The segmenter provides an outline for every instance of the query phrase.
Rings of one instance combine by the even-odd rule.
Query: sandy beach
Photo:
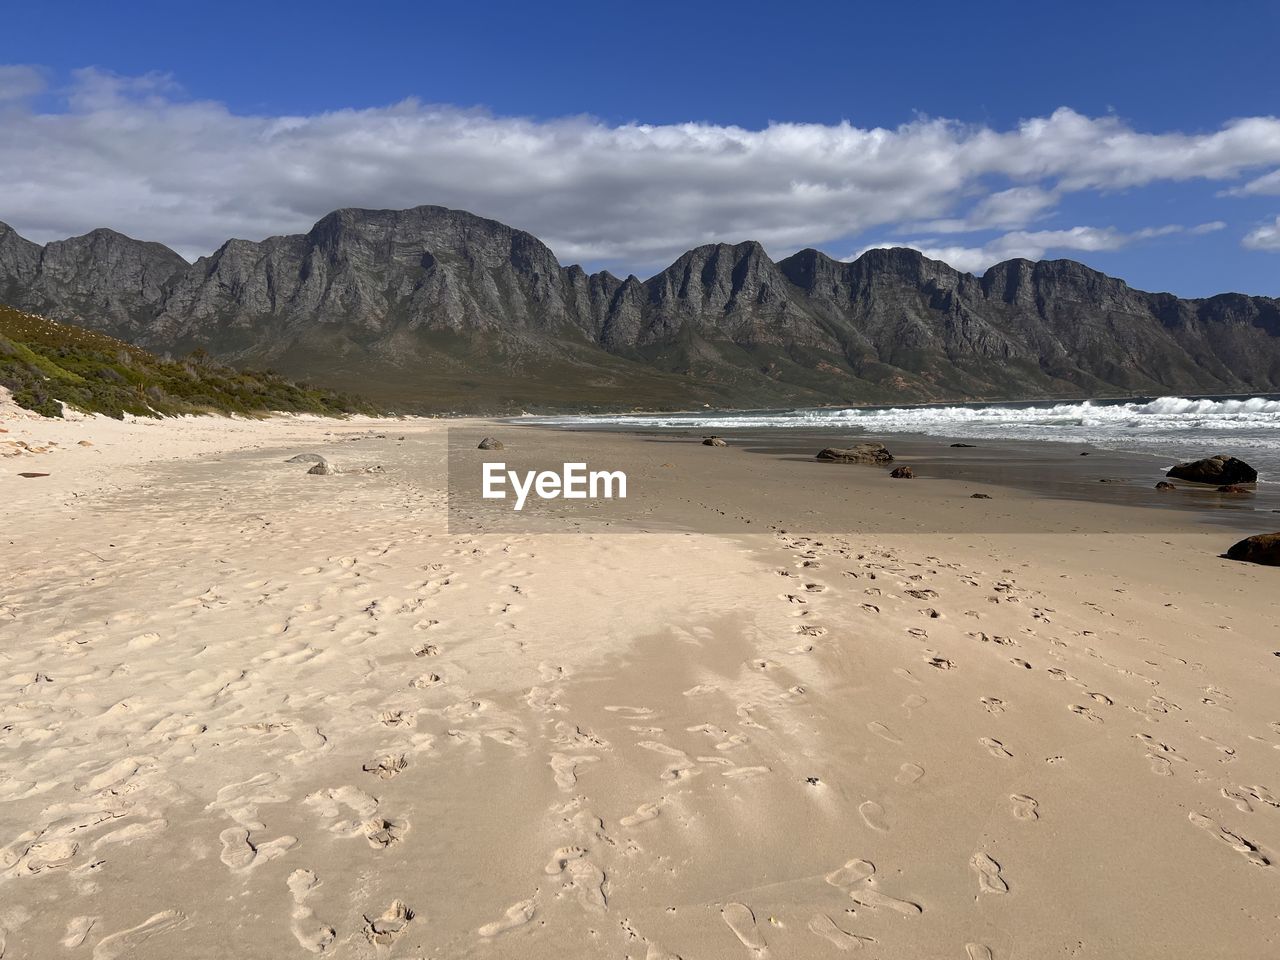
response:
[[[1178,510],[1071,501],[961,479],[888,480],[887,471],[669,438],[570,433],[477,421],[206,418],[149,422],[36,420],[5,407],[0,442],[6,549],[0,600],[0,957],[141,960],[308,957],[698,960],[860,956],[909,960],[1041,960],[1045,958],[1270,958],[1280,953],[1280,622],[1275,570],[1219,557],[1243,533]],[[629,469],[629,500],[594,513],[514,525],[496,504],[449,515],[447,467],[493,432],[513,464],[585,458]],[[315,477],[288,457],[320,453],[343,472]]]

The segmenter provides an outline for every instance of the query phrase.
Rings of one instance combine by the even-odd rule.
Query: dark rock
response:
[[[892,462],[894,458],[883,444],[875,443],[864,443],[848,448],[825,448],[816,455],[816,459],[823,461],[850,463],[883,464]]]
[[[1224,454],[1208,458],[1179,464],[1173,467],[1167,472],[1166,476],[1191,482],[1219,485],[1226,485],[1256,482],[1258,475],[1256,470],[1242,460]]]
[[[1086,451],[1079,454],[1081,456],[1091,456],[1090,452]]]
[[[1280,567],[1280,532],[1252,536],[1238,542],[1228,550],[1226,556],[1233,560]]]
[[[974,448],[976,445],[965,443],[961,443],[952,443],[950,446],[953,448]]]
[[[1160,481],[1155,485],[1155,489],[1161,491],[1172,491],[1177,489],[1175,485],[1166,481]]]
[[[338,473],[337,469],[325,460],[321,460],[313,465],[307,472],[310,475],[334,475]]]
[[[901,466],[892,470],[890,474],[890,478],[901,479],[910,479],[915,477],[914,473],[911,467],[907,466]]]
[[[491,437],[486,437],[478,444],[478,449],[485,450],[500,450],[504,449],[503,444],[495,438]]]
[[[981,493],[975,493],[970,495],[970,499],[993,499],[989,494]]]
[[[325,458],[317,454],[311,453],[304,453],[292,457],[285,461],[287,463],[319,463],[324,462]]]
[[[701,445],[717,447],[724,447],[728,446],[727,442],[718,436],[711,436],[703,438]]]
[[[1235,484],[1229,484],[1217,487],[1217,492],[1231,494],[1251,494],[1251,490],[1243,486]]]

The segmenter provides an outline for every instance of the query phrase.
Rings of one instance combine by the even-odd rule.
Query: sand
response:
[[[1280,952],[1280,656],[1276,571],[1218,557],[1238,534],[1174,511],[1050,501],[1029,492],[956,481],[890,481],[880,468],[834,467],[680,440],[570,435],[481,422],[198,419],[155,423],[21,419],[8,409],[0,439],[47,449],[0,458],[6,549],[0,604],[0,956],[91,958],[778,958],[1267,958]],[[555,461],[574,452],[628,464],[635,496],[625,504],[522,528],[495,512],[446,516],[447,434],[459,450],[498,432],[511,459]],[[315,478],[286,457],[320,452],[344,472]]]

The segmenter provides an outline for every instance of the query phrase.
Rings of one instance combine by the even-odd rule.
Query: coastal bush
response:
[[[288,380],[278,374],[239,370],[219,363],[202,350],[176,360],[166,360],[105,335],[0,305],[0,385],[9,389],[16,404],[45,416],[62,417],[64,404],[87,413],[100,413],[120,420],[126,414],[151,417],[201,413],[263,415],[273,412],[309,413],[330,416],[383,413],[361,398]]]

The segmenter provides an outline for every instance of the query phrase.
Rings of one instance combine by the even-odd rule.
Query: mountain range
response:
[[[531,234],[461,211],[425,206],[406,210],[338,209],[306,233],[254,241],[234,239],[192,264],[162,244],[139,241],[107,229],[40,246],[0,223],[0,302],[171,355],[200,350],[231,364],[265,366],[412,411],[670,408],[702,405],[746,407],[957,400],[1280,391],[1280,300],[1229,293],[1200,300],[1143,292],[1074,261],[1006,261],[975,277],[907,248],[874,249],[847,263],[808,248],[775,263],[758,242],[697,246],[648,281],[562,265],[548,247]]]

